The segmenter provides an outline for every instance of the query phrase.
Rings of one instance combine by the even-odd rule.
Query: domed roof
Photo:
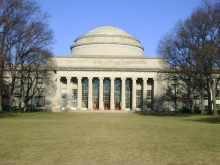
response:
[[[143,55],[143,52],[144,48],[140,45],[140,41],[136,38],[124,31],[120,29],[113,26],[101,26],[99,27],[94,29],[86,33],[75,39],[75,44],[70,47],[71,51],[72,51],[72,55],[94,55],[98,56],[109,55]]]
[[[139,40],[134,37],[126,32],[116,27],[112,26],[101,26],[99,27],[94,29],[86,33],[79,37],[74,41],[77,41],[79,39],[88,37],[97,36],[118,36],[128,38],[132,38],[139,41]]]

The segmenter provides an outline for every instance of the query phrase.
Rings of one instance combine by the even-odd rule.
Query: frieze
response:
[[[79,58],[75,59],[77,58],[73,59],[68,59],[64,61],[56,61],[58,66],[60,67],[64,65],[66,66],[64,67],[73,66],[78,66],[80,63],[80,66],[88,66],[88,62],[92,67],[92,65],[99,66],[106,66],[107,63],[109,67],[112,66],[127,66],[129,65],[142,67],[148,65],[148,60],[146,59],[106,59],[101,59],[97,58],[89,59]],[[103,53],[105,51],[107,51],[103,49]],[[158,65],[157,62],[156,65]]]
[[[91,78],[91,75],[99,77],[99,76],[106,77],[106,76],[109,77],[113,77],[111,76],[117,77],[119,75],[123,77],[123,75],[132,76],[132,77],[136,76],[137,78],[137,76],[152,77],[156,76],[156,73],[152,73],[140,72],[105,72],[99,71],[101,72],[93,71],[57,71],[57,74],[60,75],[70,76],[75,75],[82,75],[80,76],[87,75],[85,76],[89,75]]]
[[[104,65],[108,64],[109,65],[117,65],[115,66],[120,65],[139,65],[141,64],[145,65],[147,64],[147,60],[143,60],[129,59],[122,59],[118,60],[114,59],[104,59],[106,60],[100,59],[93,59],[94,64]]]

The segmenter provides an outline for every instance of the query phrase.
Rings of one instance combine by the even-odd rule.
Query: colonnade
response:
[[[136,104],[136,102],[137,80],[141,81],[142,101],[146,100],[147,87],[147,83],[150,79],[145,77],[144,78],[134,77],[128,77],[130,78],[124,77],[94,77],[78,77],[64,76],[61,76],[57,77],[57,85],[56,96],[58,100],[60,100],[62,96],[61,95],[61,77],[65,77],[66,78],[66,82],[67,98],[70,98],[72,97],[71,81],[72,77],[77,79],[77,105],[76,109],[79,110],[85,109],[85,107],[82,107],[82,79],[86,78],[87,80],[88,78],[88,106],[85,110],[93,110],[93,80],[94,78],[99,80],[99,95],[98,99],[99,109],[97,110],[104,110],[103,93],[103,83],[105,79],[109,79],[110,81],[110,106],[109,110],[115,110],[115,99],[114,101],[115,95],[114,97],[115,91],[115,81],[116,79],[121,81],[121,95],[120,110],[137,110]],[[130,108],[126,108],[126,80],[128,79],[132,81],[131,86],[132,86],[131,91],[131,106]],[[152,98],[155,96],[157,88],[157,82],[154,78],[150,78],[153,80],[152,86],[153,94]],[[70,99],[69,99],[66,106],[71,107],[71,103]]]

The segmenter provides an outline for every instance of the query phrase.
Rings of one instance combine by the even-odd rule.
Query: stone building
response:
[[[158,83],[157,78],[161,65],[161,58],[150,58],[143,55],[144,48],[140,45],[140,41],[135,37],[120,29],[113,26],[101,26],[90,31],[82,35],[75,39],[75,43],[70,47],[71,51],[71,55],[67,56],[55,56],[54,58],[56,65],[54,79],[56,83],[56,95],[51,96],[54,111],[67,109],[72,110],[106,110],[139,111],[143,109],[152,109],[153,102],[154,98],[157,94]]]

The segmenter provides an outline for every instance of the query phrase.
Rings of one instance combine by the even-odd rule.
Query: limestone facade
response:
[[[157,94],[158,84],[157,79],[158,73],[160,70],[162,58],[149,58],[143,55],[144,48],[140,45],[140,41],[136,38],[122,30],[113,26],[102,26],[92,30],[76,39],[74,44],[70,47],[71,51],[71,55],[67,56],[55,56],[54,59],[56,65],[54,77],[54,81],[56,84],[56,95],[52,96],[53,108],[55,110],[62,110],[66,109],[71,110],[108,110],[113,111],[117,110],[128,111],[135,110],[139,111],[145,109],[152,109],[154,98]]]

